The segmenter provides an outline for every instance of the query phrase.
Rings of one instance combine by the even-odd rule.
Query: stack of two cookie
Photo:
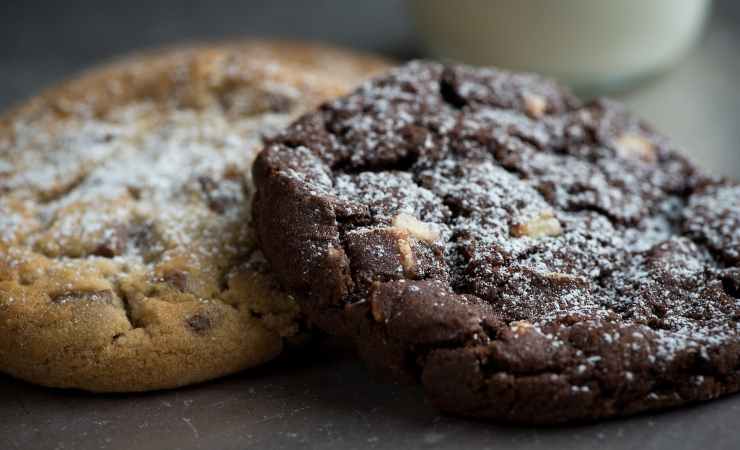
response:
[[[383,61],[330,50],[262,43],[168,54],[95,73],[37,100],[6,117],[1,127],[0,370],[37,383],[99,391],[132,391],[182,386],[256,365],[277,355],[286,340],[297,338],[300,313],[326,332],[351,337],[371,370],[396,380],[422,382],[431,400],[445,412],[529,423],[589,420],[713,398],[740,389],[740,232],[740,185],[708,178],[675,153],[667,140],[607,100],[584,104],[549,80],[501,71],[416,62],[390,71],[343,98],[328,101],[283,129],[290,120],[384,67]],[[251,160],[264,145],[254,165],[254,189],[250,172]],[[267,260],[255,254],[255,240]],[[255,191],[252,218],[249,199]]]

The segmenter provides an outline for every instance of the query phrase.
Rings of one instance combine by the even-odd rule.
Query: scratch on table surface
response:
[[[260,424],[273,420],[278,419],[282,419],[284,416],[284,414],[277,414],[275,415],[263,418],[262,420],[256,422],[256,424]]]
[[[182,417],[182,421],[186,423],[187,425],[192,431],[194,435],[195,439],[199,439],[199,432],[198,430],[192,422],[192,419],[184,417]]]
[[[266,417],[254,423],[257,424],[261,424],[270,421],[278,419],[282,419],[288,416],[292,416],[296,414],[305,410],[310,409],[310,406],[303,406],[305,407],[296,408],[288,413],[281,413]]]

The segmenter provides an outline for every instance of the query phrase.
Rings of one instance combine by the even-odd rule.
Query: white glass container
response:
[[[408,0],[419,33],[431,56],[479,65],[492,65],[518,70],[534,71],[556,77],[578,90],[598,93],[619,88],[665,70],[685,55],[699,36],[708,15],[710,0]]]

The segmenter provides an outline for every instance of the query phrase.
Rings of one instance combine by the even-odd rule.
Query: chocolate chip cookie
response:
[[[385,66],[382,60],[334,49],[301,44],[255,41],[193,48],[170,49],[137,56],[95,70],[29,101],[0,119],[0,371],[42,385],[98,391],[140,391],[181,386],[228,374],[273,359],[298,332],[298,307],[293,299],[279,290],[255,251],[250,227],[251,164],[264,138],[321,101],[348,91],[362,79]]]
[[[528,423],[551,423],[619,416],[719,397],[740,388],[740,184],[706,177],[673,149],[671,142],[613,102],[604,99],[584,103],[553,82],[533,75],[428,62],[412,62],[305,116],[270,141],[253,168],[257,190],[254,208],[258,241],[281,282],[294,293],[311,319],[323,329],[353,339],[371,370],[398,380],[422,382],[431,401],[444,411],[467,416]]]

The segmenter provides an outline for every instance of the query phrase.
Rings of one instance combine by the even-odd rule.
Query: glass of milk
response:
[[[622,88],[668,69],[687,53],[700,35],[708,14],[711,0],[409,0],[410,9],[423,42],[432,56],[478,65],[493,65],[510,69],[532,71],[556,77],[581,92],[595,94]]]

